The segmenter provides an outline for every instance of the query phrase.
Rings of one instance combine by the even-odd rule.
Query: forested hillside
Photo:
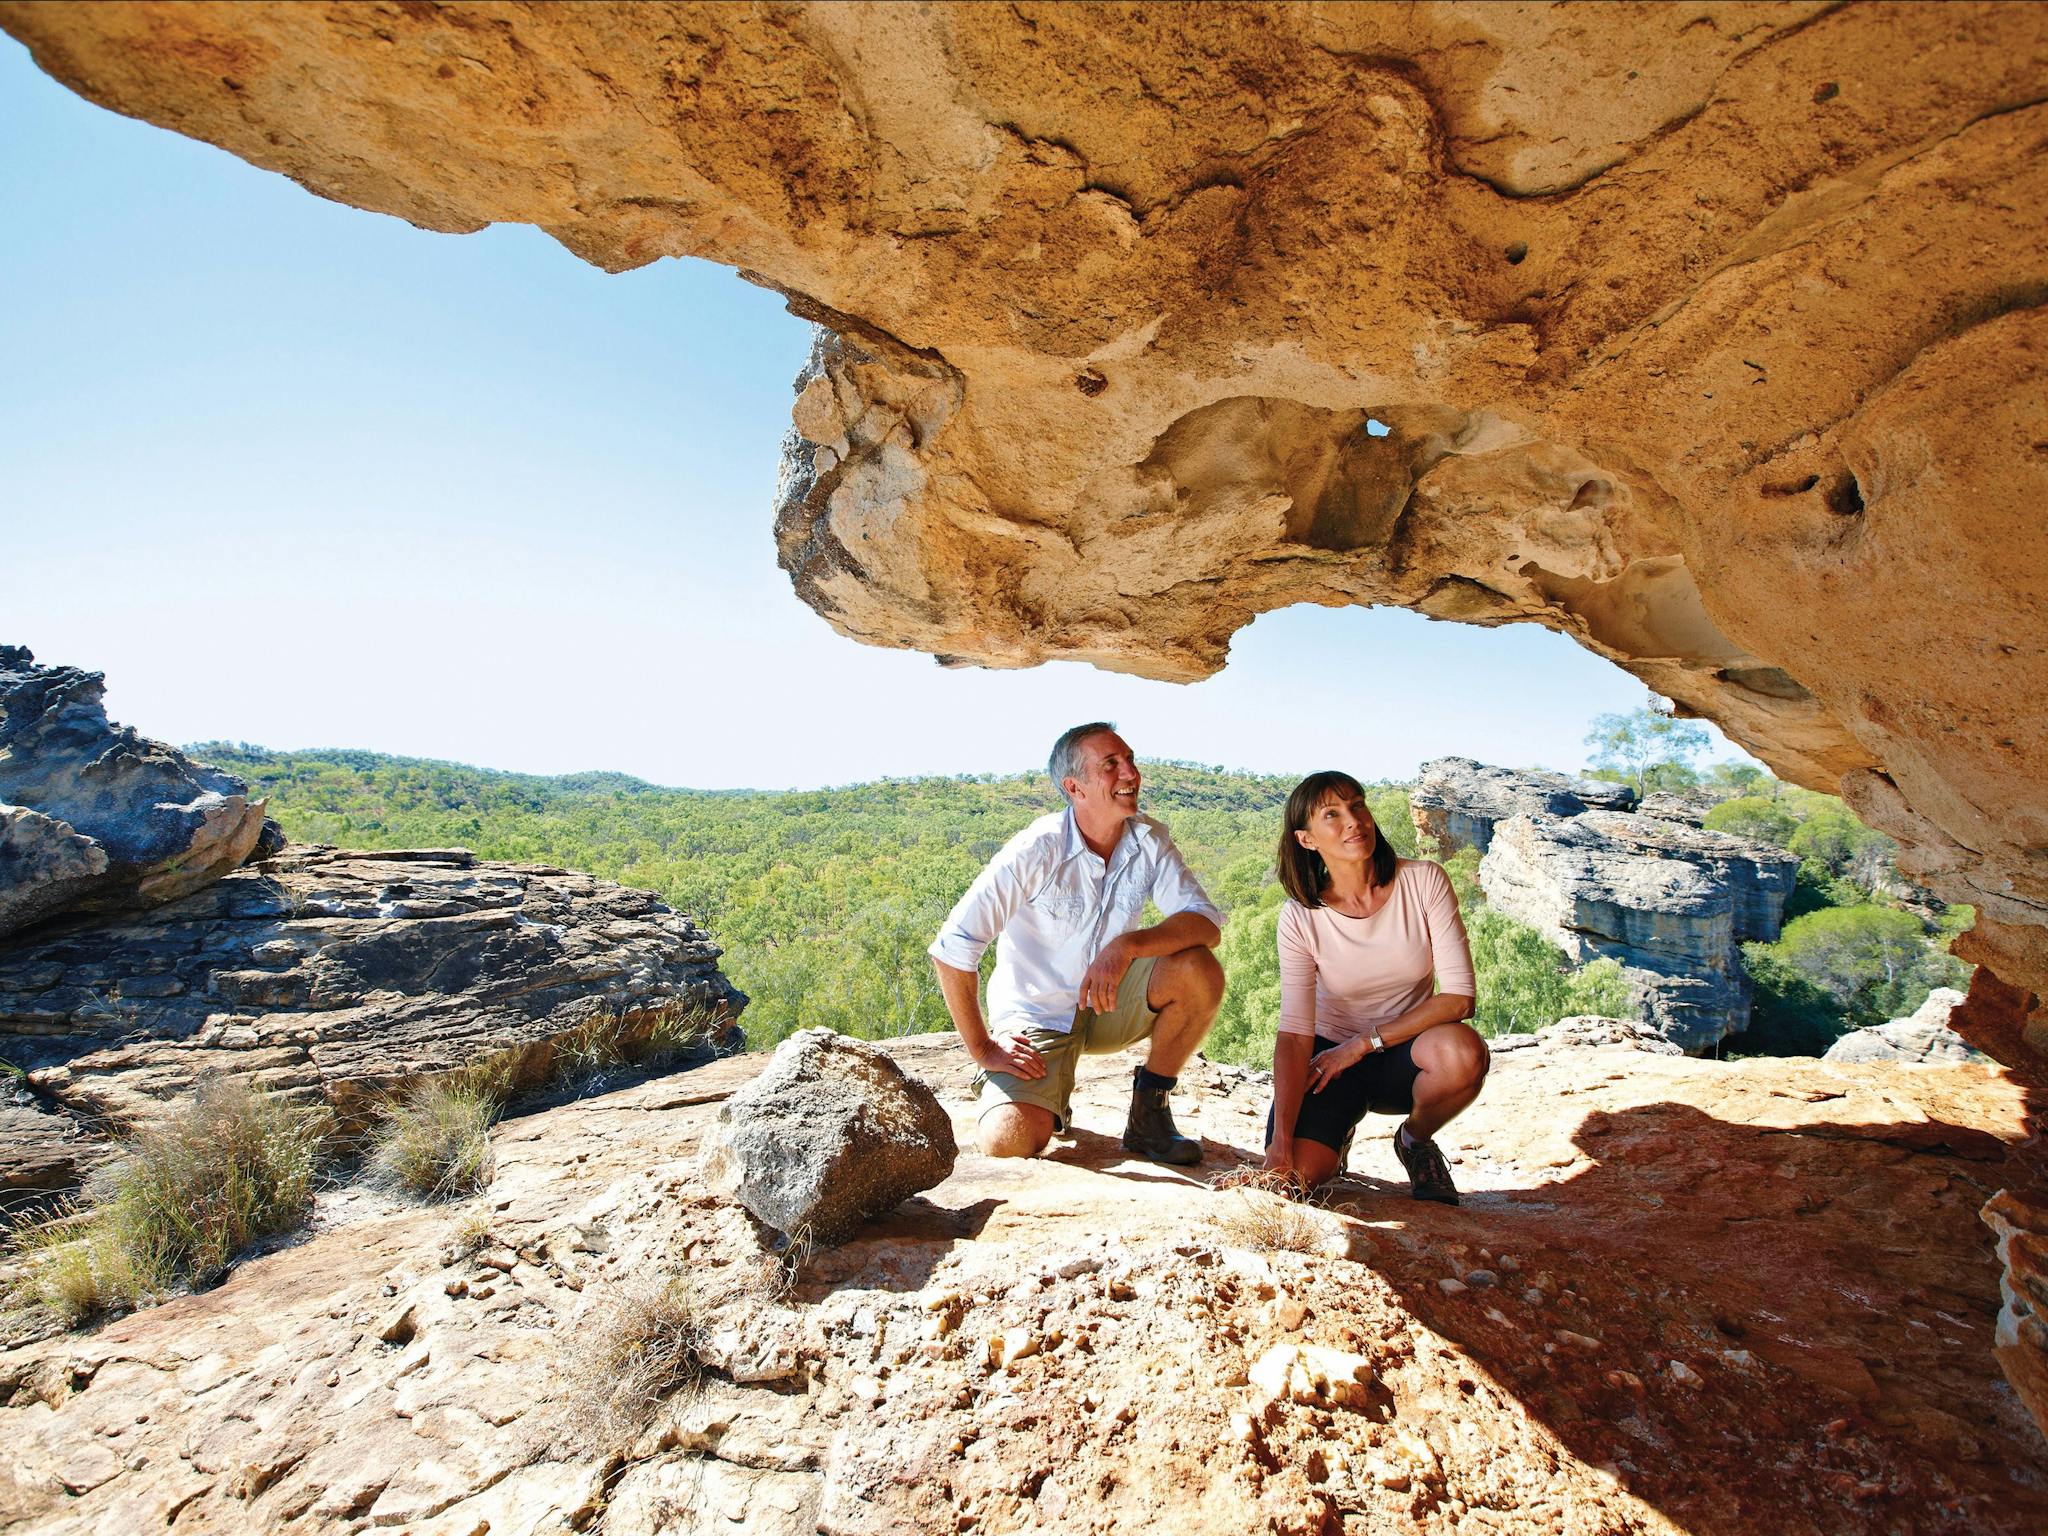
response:
[[[797,1028],[821,1024],[868,1037],[947,1027],[924,946],[984,860],[1028,820],[1059,805],[1043,774],[894,780],[816,791],[706,792],[661,788],[616,773],[539,777],[353,751],[281,753],[215,743],[198,749],[204,759],[247,777],[294,840],[371,848],[460,845],[485,858],[546,862],[653,889],[707,926],[726,948],[726,973],[754,999],[744,1022],[755,1044],[771,1043]],[[1146,764],[1145,808],[1168,822],[1187,859],[1221,903],[1241,905],[1264,880],[1289,779],[1240,774],[1188,764]],[[1404,793],[1379,794],[1391,831],[1412,849]]]
[[[370,849],[463,845],[483,858],[549,863],[652,889],[708,927],[726,949],[725,972],[752,997],[745,1028],[757,1046],[815,1024],[870,1038],[948,1027],[924,946],[983,862],[1017,829],[1060,802],[1042,773],[892,780],[820,790],[708,792],[666,788],[610,772],[541,777],[355,751],[280,752],[213,742],[194,753],[246,777],[293,839]],[[1890,842],[1860,824],[1839,801],[1750,776],[1711,789],[1734,797],[1709,816],[1707,825],[1785,843],[1804,860],[1790,928],[1780,945],[1751,946],[1750,967],[1759,982],[1757,1026],[1745,1049],[1816,1051],[1844,1028],[1910,1010],[1929,988],[1963,976],[1944,945],[1968,913],[1942,918],[1892,867]],[[1190,864],[1228,916],[1221,953],[1231,986],[1206,1050],[1215,1058],[1268,1065],[1279,1000],[1273,931],[1282,895],[1271,874],[1280,810],[1293,780],[1184,763],[1146,763],[1145,809],[1168,823]],[[1627,1011],[1627,991],[1612,960],[1575,969],[1540,934],[1487,908],[1467,859],[1450,861],[1473,942],[1482,1032],[1530,1031],[1569,1013]],[[1379,825],[1402,854],[1417,853],[1405,785],[1369,788]]]

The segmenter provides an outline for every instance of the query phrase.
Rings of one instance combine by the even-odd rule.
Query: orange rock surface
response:
[[[1209,1157],[1194,1177],[1125,1157],[1117,1141],[1129,1063],[1093,1058],[1084,1069],[1073,1136],[1040,1161],[997,1161],[964,1151],[951,1178],[850,1242],[812,1255],[786,1291],[719,1300],[761,1257],[744,1216],[703,1191],[696,1158],[721,1101],[764,1064],[757,1054],[499,1126],[485,1243],[466,1257],[449,1245],[466,1212],[331,1196],[316,1236],[239,1268],[218,1290],[0,1353],[0,1527],[12,1531],[292,1531],[545,1532],[584,1526],[603,1503],[607,1532],[1366,1532],[2035,1532],[2048,1522],[2048,1451],[1992,1360],[1999,1267],[1972,1233],[2020,1133],[2018,1090],[1993,1068],[1702,1062],[1605,1047],[1503,1052],[1484,1096],[1443,1138],[1467,1197],[1457,1210],[1412,1203],[1374,1121],[1326,1210],[1211,1186],[1252,1152],[1265,1107],[1264,1076],[1196,1063],[1176,1098]],[[612,1297],[680,1271],[706,1300],[704,1381],[666,1400],[614,1460],[564,1448],[564,1377],[595,1348]],[[965,1058],[951,1038],[923,1036],[890,1047],[972,1129]]]

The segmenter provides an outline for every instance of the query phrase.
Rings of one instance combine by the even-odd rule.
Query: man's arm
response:
[[[1177,912],[1151,927],[1131,931],[1109,941],[1093,960],[1080,986],[1079,1005],[1103,1013],[1114,1008],[1117,991],[1131,964],[1140,957],[1169,955],[1190,948],[1215,948],[1221,937],[1220,928],[1210,917],[1196,910]]]
[[[935,958],[933,962],[943,996],[954,1025],[972,1059],[985,1071],[999,1071],[1029,1080],[1043,1077],[1047,1071],[1041,1054],[1019,1033],[994,1038],[988,1032],[979,1001],[977,972],[955,967]]]

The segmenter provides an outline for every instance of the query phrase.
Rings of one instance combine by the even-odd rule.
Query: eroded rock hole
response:
[[[1824,503],[1831,512],[1844,517],[1860,516],[1865,511],[1865,503],[1854,474],[1846,470],[1824,491]]]
[[[1507,246],[1504,253],[1506,259],[1510,265],[1519,265],[1526,257],[1529,249],[1526,242],[1516,241]]]

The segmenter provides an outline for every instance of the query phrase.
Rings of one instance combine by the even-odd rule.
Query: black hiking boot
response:
[[[1394,1139],[1394,1149],[1410,1180],[1412,1198],[1457,1206],[1460,1202],[1459,1195],[1443,1156],[1433,1140],[1421,1138],[1406,1141],[1402,1131],[1398,1130]]]
[[[1197,1165],[1202,1161],[1202,1149],[1197,1141],[1178,1134],[1167,1100],[1168,1092],[1165,1088],[1144,1088],[1135,1077],[1127,1125],[1122,1140],[1126,1149],[1153,1161],[1179,1166]]]

